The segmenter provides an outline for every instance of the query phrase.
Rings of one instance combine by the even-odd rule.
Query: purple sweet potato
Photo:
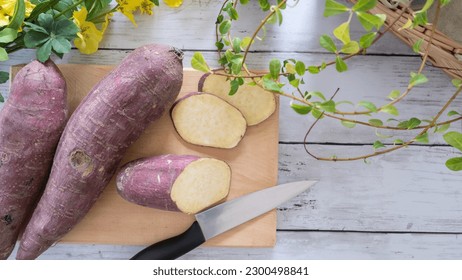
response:
[[[51,167],[55,150],[67,119],[67,104],[66,81],[53,61],[49,60],[44,63],[34,61],[28,64],[19,71],[12,82],[10,95],[0,114],[0,259],[6,259],[11,253],[18,237],[20,231],[27,222],[46,184]]]
[[[246,120],[240,111],[230,104],[217,96],[211,94],[199,92],[193,92],[176,101],[172,108],[171,115],[175,129],[183,140],[189,143],[197,145],[219,148],[234,148],[243,138],[247,128]]]
[[[163,210],[174,211],[180,211],[189,214],[194,214],[217,203],[228,195],[231,178],[231,171],[229,166],[225,162],[211,158],[202,158],[197,156],[187,155],[173,155],[169,154],[136,160],[126,164],[117,175],[117,189],[120,195],[126,200],[140,205]]]
[[[50,176],[43,195],[26,228],[17,255],[17,259],[34,259],[73,228],[88,212],[116,171],[117,167],[129,146],[136,140],[150,123],[159,118],[170,108],[179,93],[183,81],[182,52],[169,46],[161,45],[148,45],[136,49],[129,55],[112,71],[96,85],[84,99],[73,114],[66,126],[57,149]]]

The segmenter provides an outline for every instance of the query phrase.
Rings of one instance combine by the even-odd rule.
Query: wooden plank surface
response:
[[[278,111],[269,118],[260,124],[248,128],[244,137],[236,148],[230,149],[222,149],[201,147],[184,142],[175,131],[169,115],[165,114],[162,118],[149,126],[138,140],[131,146],[122,160],[121,165],[139,158],[164,154],[189,154],[219,159],[228,163],[232,170],[231,187],[227,200],[252,192],[275,185],[277,181],[278,147]],[[139,206],[124,200],[116,193],[115,178],[113,178],[101,196],[84,219],[60,241],[67,242],[138,245],[148,245],[185,231],[194,220],[194,216],[175,212],[162,211]],[[207,245],[232,246],[273,246],[275,242],[276,220],[275,210],[270,212],[207,242]],[[67,82],[70,115],[93,86],[103,78],[114,66],[58,64]],[[183,83],[179,98],[193,91],[197,91],[197,85],[202,73],[191,69],[185,69]],[[20,67],[13,67],[12,72],[16,73]]]
[[[357,258],[378,259],[462,259],[460,239],[462,202],[460,173],[448,171],[444,166],[445,159],[458,154],[437,137],[433,138],[430,145],[415,146],[372,160],[370,164],[359,162],[341,164],[316,161],[306,155],[300,143],[307,128],[312,124],[312,119],[296,116],[289,107],[287,99],[281,99],[279,137],[279,181],[320,178],[322,182],[309,192],[281,206],[278,211],[278,231],[276,246],[270,249],[212,248],[200,248],[184,257],[188,259],[353,259]],[[101,64],[116,64],[130,51],[141,44],[156,42],[178,45],[186,50],[185,66],[189,66],[190,59],[195,50],[202,51],[208,62],[214,66],[214,31],[210,21],[214,21],[217,11],[217,1],[190,0],[180,9],[158,8],[153,17],[137,16],[138,28],[134,29],[122,15],[116,15],[102,44],[103,49],[88,57],[74,50],[56,63]],[[337,99],[369,100],[381,104],[386,101],[384,97],[389,90],[405,88],[409,80],[409,72],[418,69],[421,59],[396,38],[387,34],[368,54],[348,61],[349,71],[339,75],[330,70],[321,75],[310,76],[308,86],[325,91],[326,95],[338,86],[341,90]],[[322,12],[325,0],[312,1],[298,1],[298,7],[287,9],[282,27],[271,27],[265,40],[255,45],[248,61],[252,67],[260,69],[267,67],[270,57],[293,58],[315,64],[333,59],[319,45],[319,35],[331,33],[346,18],[340,17],[323,18]],[[315,151],[328,154],[371,149],[370,144],[377,139],[373,131],[361,128],[344,129],[336,122],[327,120],[315,128],[309,141],[314,144]],[[433,115],[440,105],[435,96],[448,96],[453,90],[450,79],[438,69],[427,67],[426,73],[431,82],[419,87],[399,107],[403,117]],[[58,244],[47,252],[42,258],[55,259],[126,259],[142,248],[138,246],[118,246],[94,244]],[[237,30],[241,34],[250,33],[259,20],[257,7],[253,3],[240,19],[244,21]],[[7,71],[10,65],[29,62],[35,54],[29,49],[10,54],[10,61],[0,63],[0,69]],[[359,35],[361,29],[355,19],[352,28],[353,39]],[[462,132],[462,123],[458,122],[451,128]],[[454,107],[460,111],[462,100],[458,97]],[[4,94],[8,87],[0,84],[0,89]],[[413,135],[405,134],[404,139]],[[359,232],[340,232],[348,230]]]

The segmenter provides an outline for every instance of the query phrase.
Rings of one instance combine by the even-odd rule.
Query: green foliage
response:
[[[344,13],[350,10],[349,9],[349,8],[342,4],[333,0],[326,0],[325,4],[324,15],[326,17],[334,16],[335,15]]]
[[[198,52],[195,52],[192,58],[191,63],[192,68],[193,68],[199,71],[207,73],[210,72],[210,69],[206,62],[204,57],[203,57],[202,53]]]
[[[26,22],[24,41],[26,47],[31,48],[37,48],[37,57],[39,61],[44,62],[49,58],[52,52],[60,56],[70,51],[71,47],[70,40],[74,39],[79,29],[74,23],[74,22],[68,19],[63,19],[55,20],[51,14],[40,14],[38,18],[38,24],[34,24],[29,22]]]

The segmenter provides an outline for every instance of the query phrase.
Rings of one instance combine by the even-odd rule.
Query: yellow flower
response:
[[[181,0],[164,0],[164,3],[171,7],[178,7],[182,5],[183,1]]]
[[[94,23],[87,21],[86,22],[86,18],[88,13],[87,8],[83,7],[78,11],[74,11],[73,15],[74,21],[79,28],[80,28],[80,32],[76,33],[78,37],[74,40],[74,44],[79,50],[81,52],[85,54],[90,54],[96,52],[101,41],[103,36],[103,32],[97,29]]]
[[[133,13],[137,11],[138,10],[143,14],[147,14],[152,15],[152,10],[154,6],[153,2],[149,0],[117,0],[118,5],[117,10],[123,14],[136,26],[137,26],[136,22],[135,21]]]
[[[12,17],[13,16],[15,7],[17,0],[0,0],[0,26],[4,26],[8,25],[10,21],[10,17]],[[31,13],[35,6],[34,4],[33,4],[29,1],[25,1],[26,10],[25,13],[25,18],[29,17]]]

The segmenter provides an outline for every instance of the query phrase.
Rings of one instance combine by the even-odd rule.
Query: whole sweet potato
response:
[[[211,158],[203,158],[191,155],[174,155],[171,154],[139,159],[126,164],[117,175],[117,189],[120,195],[126,200],[140,205],[163,210],[174,211],[180,211],[189,214],[194,214],[218,202],[227,196],[229,192],[231,177],[231,169],[225,162]]]
[[[0,114],[0,259],[5,259],[11,254],[21,228],[26,224],[45,185],[50,171],[55,150],[67,119],[67,108],[66,83],[60,71],[52,61],[48,60],[45,64],[34,60],[19,71],[12,82],[10,95]]]
[[[129,146],[136,140],[151,122],[161,117],[171,106],[179,93],[183,81],[182,52],[170,46],[152,44],[141,47],[135,50],[93,88],[78,107],[71,117],[60,140],[49,179],[44,193],[24,233],[17,256],[18,259],[34,259],[73,228],[88,212],[116,171],[117,167]]]

